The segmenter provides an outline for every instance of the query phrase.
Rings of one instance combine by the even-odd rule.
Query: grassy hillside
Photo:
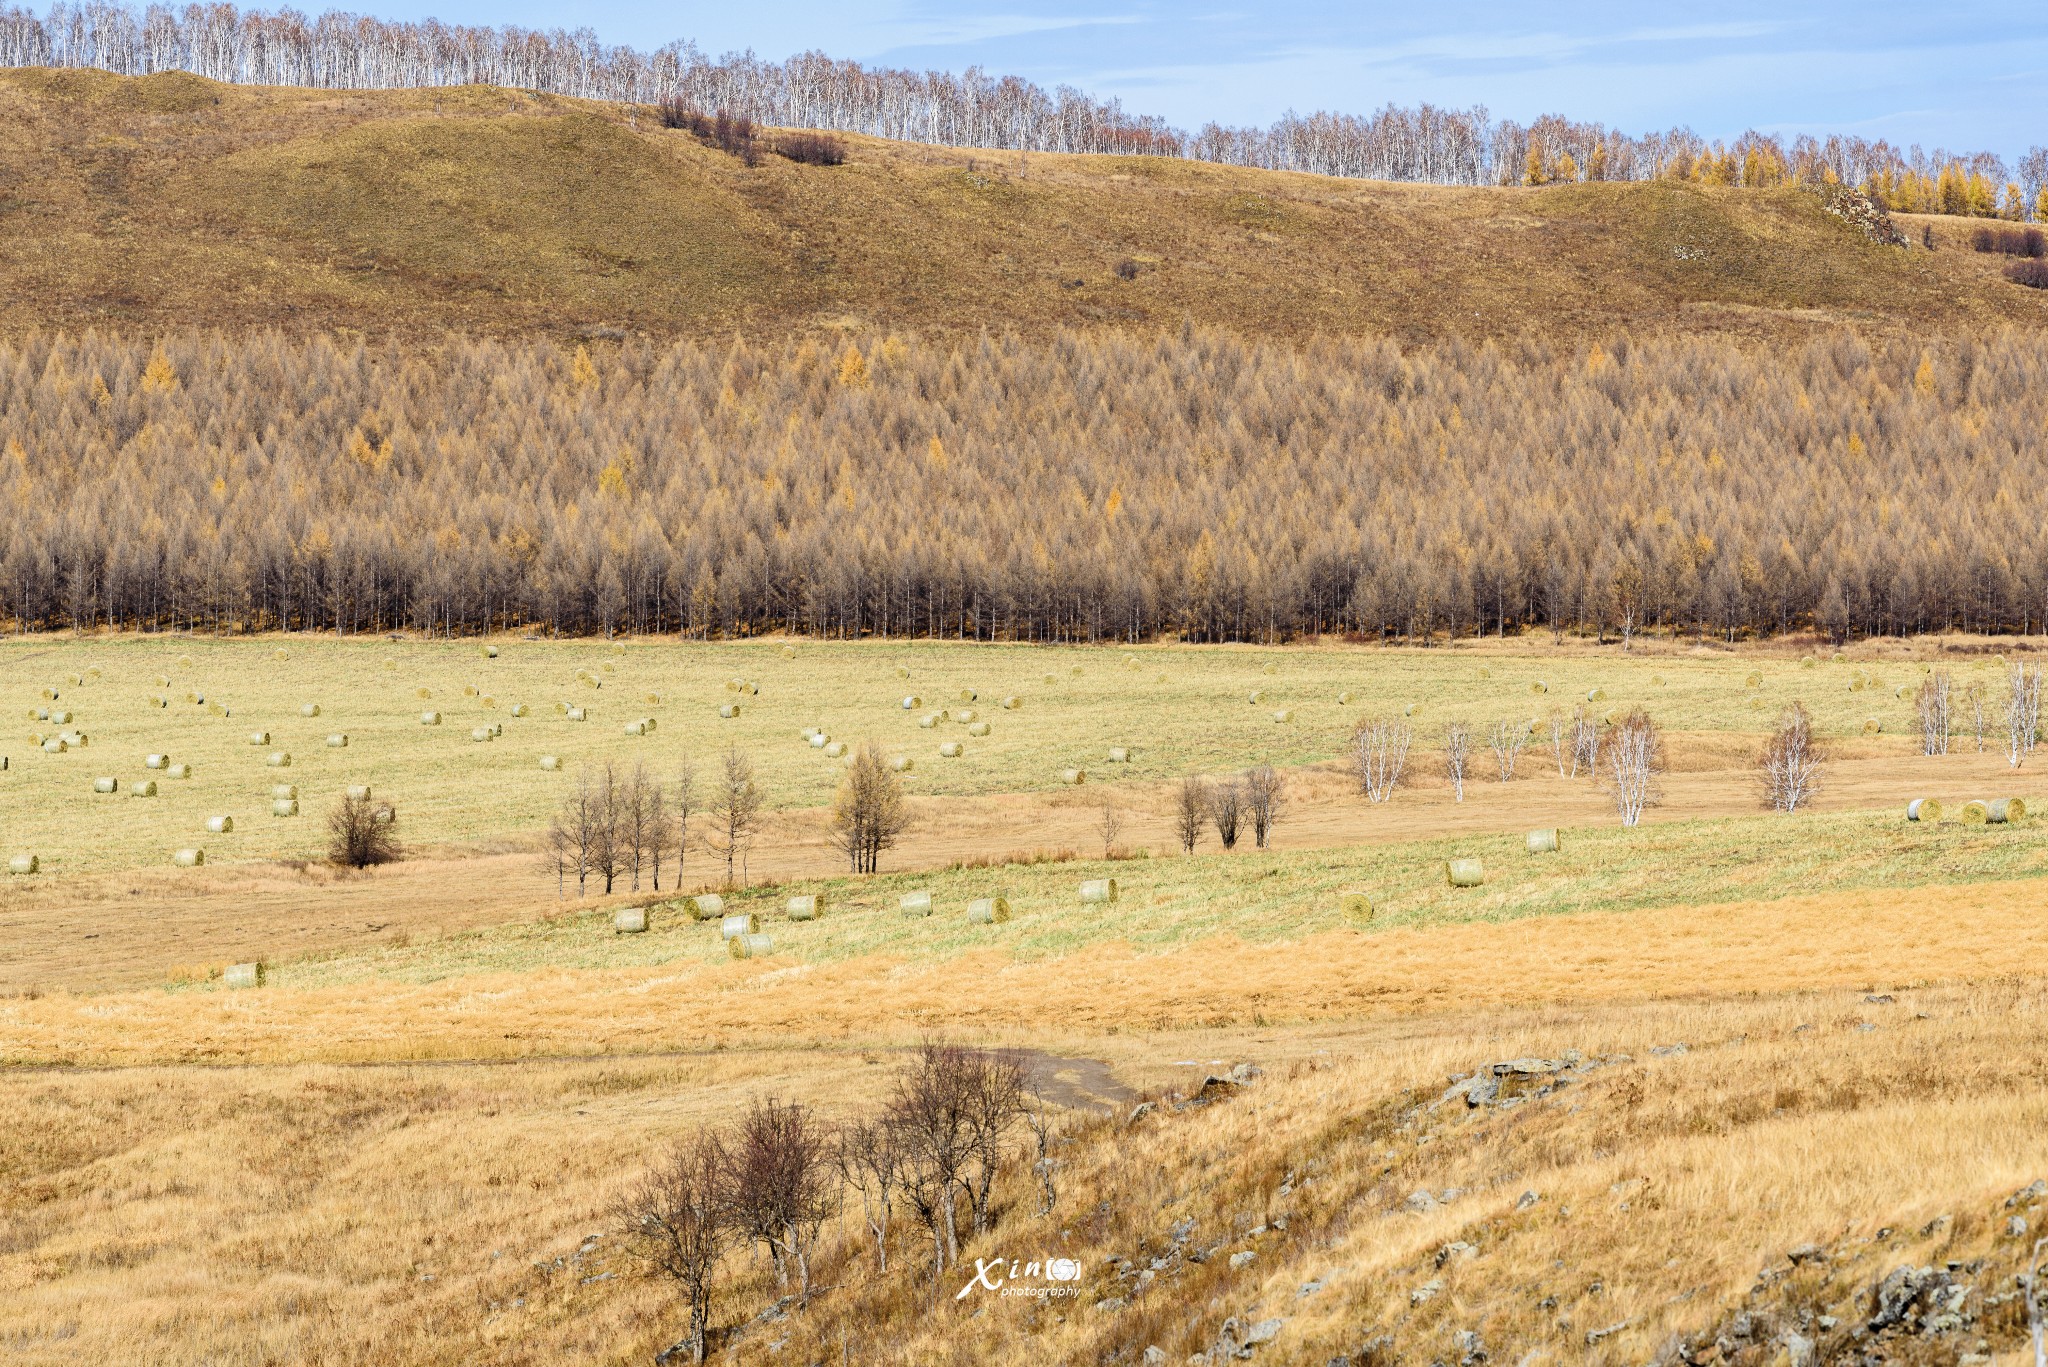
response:
[[[711,336],[880,326],[941,333],[993,326],[1175,326],[1185,317],[1275,336],[1374,331],[1412,340],[1525,334],[1595,335],[1619,328],[1779,337],[1830,326],[1951,330],[1998,319],[2032,325],[2048,317],[2048,300],[2002,281],[1995,261],[1961,249],[1964,224],[1937,224],[1943,251],[1874,247],[1803,193],[1611,185],[1479,190],[1387,185],[1156,160],[992,154],[854,139],[846,166],[806,167],[769,155],[754,169],[634,110],[489,88],[348,93],[225,87],[180,74],[141,78],[33,70],[0,72],[0,328],[194,325],[565,334],[613,328]]]

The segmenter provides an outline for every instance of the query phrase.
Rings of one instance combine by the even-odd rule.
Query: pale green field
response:
[[[727,912],[752,911],[774,941],[776,963],[824,963],[880,952],[932,962],[977,949],[997,949],[1020,959],[1061,956],[1102,942],[1121,941],[1145,950],[1167,950],[1222,932],[1260,943],[1345,927],[1338,894],[1353,889],[1370,892],[1375,908],[1369,931],[1584,912],[1768,901],[1794,894],[1956,885],[2037,877],[2048,870],[2048,850],[2035,827],[1910,826],[1894,814],[1781,815],[1564,831],[1558,853],[1532,857],[1519,836],[1499,835],[1315,850],[1065,862],[801,881],[725,894]],[[725,958],[718,925],[695,922],[677,905],[650,895],[651,927],[644,935],[615,935],[609,910],[585,909],[402,947],[383,947],[277,965],[270,980],[286,988],[383,980],[419,982],[476,973],[635,966]],[[1003,925],[972,925],[964,917],[968,900],[998,894],[1008,897],[1013,918]],[[1488,880],[1476,890],[1448,887],[1443,862],[1453,856],[1482,859]],[[791,922],[783,912],[787,897],[800,892],[822,895],[827,912],[815,922]],[[1106,906],[1078,902],[1081,881],[1117,878],[1119,901]],[[899,900],[913,890],[932,894],[932,916],[906,917]]]
[[[1286,766],[1331,758],[1361,712],[1410,708],[1424,737],[1445,719],[1535,718],[1601,688],[1596,713],[1643,704],[1670,730],[1759,732],[1793,699],[1805,700],[1825,733],[1859,734],[1872,716],[1893,732],[1910,725],[1913,705],[1893,692],[1917,684],[1922,665],[1900,655],[1803,665],[1797,656],[1662,648],[1631,654],[1531,641],[1422,650],[1325,646],[1074,648],[928,643],[693,643],[499,642],[500,658],[483,659],[477,644],[370,640],[32,637],[0,641],[0,750],[12,763],[0,779],[0,848],[39,855],[45,876],[167,864],[174,849],[202,846],[210,863],[315,857],[323,850],[322,816],[349,784],[364,783],[400,806],[406,840],[418,845],[522,839],[540,828],[583,764],[641,760],[664,773],[690,758],[705,773],[728,744],[749,750],[772,805],[809,807],[829,801],[840,767],[798,735],[808,725],[855,744],[869,739],[916,762],[906,786],[917,795],[1051,790],[1068,767],[1101,779],[1157,780],[1269,761]],[[89,743],[62,756],[41,753],[31,736],[60,729],[32,719],[49,688]],[[193,766],[189,781],[162,779],[154,800],[128,795],[150,751]],[[972,706],[992,735],[973,739],[957,720],[920,730],[923,712]],[[273,819],[268,794],[278,781],[299,787],[301,816]],[[1995,688],[1995,661],[1951,666]],[[471,728],[501,722],[503,738],[476,744]],[[210,815],[233,816],[233,834],[204,833]],[[581,724],[557,714],[558,700],[590,708]],[[625,723],[655,717],[654,735],[627,737]],[[727,691],[733,677],[758,682],[758,697]],[[118,778],[120,795],[95,795],[94,778]],[[185,700],[191,693],[231,709],[227,717]],[[940,759],[941,741],[962,741],[964,757]],[[1850,679],[1868,673],[1883,685],[1851,692]],[[265,766],[272,750],[289,752],[289,769]],[[1130,748],[1129,764],[1106,764],[1113,746]],[[542,754],[561,757],[561,773],[541,772]],[[719,705],[738,701],[740,717],[722,721]],[[418,721],[429,707],[444,715],[437,728]],[[333,732],[347,734],[347,749],[324,746]],[[577,680],[579,668],[598,674],[601,688]]]

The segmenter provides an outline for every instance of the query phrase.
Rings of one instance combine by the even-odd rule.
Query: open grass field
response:
[[[1937,667],[1996,692],[2002,641],[1872,642],[1846,652],[1522,639],[1419,650],[1354,647],[1066,649],[927,644],[498,643],[495,660],[468,642],[45,638],[0,644],[0,703],[14,710],[0,814],[10,847],[39,847],[45,872],[0,886],[0,1352],[9,1362],[642,1363],[684,1332],[677,1306],[622,1253],[611,1202],[673,1138],[776,1094],[852,1120],[881,1102],[908,1053],[930,1037],[1026,1049],[1054,1101],[1057,1199],[1045,1214],[1021,1159],[1001,1184],[1002,1221],[968,1257],[1076,1257],[1084,1271],[1076,1300],[954,1297],[966,1273],[932,1287],[916,1230],[901,1216],[888,1275],[873,1273],[856,1202],[827,1221],[808,1311],[782,1310],[764,1258],[737,1254],[714,1306],[715,1362],[985,1363],[1029,1350],[1045,1362],[1185,1362],[1239,1323],[1280,1321],[1259,1362],[1452,1363],[1473,1349],[1511,1363],[1790,1362],[1796,1334],[1825,1361],[2029,1362],[2020,1274],[2048,1211],[2048,1077],[2038,1045],[2048,995],[2048,847],[2038,826],[1908,825],[1906,797],[2037,796],[1995,748],[1921,757],[1901,689]],[[735,742],[754,754],[774,812],[731,907],[759,913],[775,953],[738,963],[664,891],[558,903],[530,843],[584,762],[710,763]],[[1541,743],[1500,783],[1483,747],[1461,804],[1428,751],[1443,720],[1538,719],[1599,689],[1596,713],[1643,705],[1671,732],[1664,806],[1627,831],[1596,784],[1560,777]],[[805,725],[909,755],[918,825],[876,876],[849,878],[824,842],[823,804],[843,770],[797,735]],[[1272,848],[1180,854],[1168,827],[1173,784],[1271,759],[1293,794]],[[1822,804],[1790,818],[1760,811],[1752,766],[1766,730],[1799,699],[1836,755]],[[398,804],[415,858],[361,876],[319,865],[319,816],[345,784],[366,782]],[[1353,717],[1416,708],[1413,781],[1382,806],[1360,798],[1339,759]],[[1957,1321],[1873,1331],[1878,1283],[1897,1268],[1955,1266]],[[1539,1090],[1511,1106],[1438,1100],[1450,1080],[1523,1056],[1548,1061]],[[95,774],[134,778],[158,749],[194,770],[156,800],[92,794]],[[62,756],[26,750],[29,709],[68,706],[90,743]],[[264,987],[230,991],[211,972],[242,957],[268,962]],[[1097,802],[1127,813],[1120,858],[1101,858]],[[1181,1102],[1239,1062],[1263,1070],[1196,1107]],[[244,844],[198,831],[213,811],[250,812]],[[969,926],[964,902],[1001,892],[1009,922]],[[278,780],[300,785],[303,817],[265,815]],[[652,906],[646,935],[613,934],[611,909]],[[1449,856],[1481,858],[1482,887],[1448,887]],[[792,893],[820,895],[823,918],[798,924],[781,910]],[[992,734],[915,718],[973,706]],[[1114,904],[1082,906],[1082,879],[1116,877]],[[170,848],[205,842],[205,868],[169,868]],[[710,886],[720,873],[695,849],[682,887]],[[1562,829],[1555,855],[1525,850],[1531,826]],[[1369,891],[1373,917],[1346,918],[1337,894]],[[898,909],[910,890],[933,894],[930,919]]]
[[[1171,328],[1188,319],[1267,337],[1374,333],[1403,339],[1699,333],[1782,340],[1831,330],[1953,332],[1998,321],[2038,327],[2048,299],[2001,279],[1998,260],[1967,251],[1965,220],[1931,220],[1940,251],[1877,248],[1798,191],[1703,190],[1666,184],[1467,189],[1382,184],[1142,158],[994,154],[852,138],[846,166],[811,168],[768,155],[753,169],[655,121],[651,111],[485,87],[340,93],[224,86],[176,73],[129,80],[86,70],[0,72],[0,329],[222,326],[407,334],[575,334],[610,328],[707,338],[893,329],[970,335],[995,320],[1033,334],[1064,327]]]

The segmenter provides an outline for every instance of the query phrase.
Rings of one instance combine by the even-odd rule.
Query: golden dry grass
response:
[[[1272,336],[1372,332],[1413,340],[1553,334],[1597,339],[1621,330],[1786,338],[1842,327],[1915,332],[1974,329],[1993,319],[2036,326],[2048,302],[1999,278],[1996,261],[1963,250],[1897,252],[1868,245],[1801,192],[1588,184],[1532,190],[1389,185],[1148,159],[994,154],[854,138],[847,166],[805,168],[772,156],[752,170],[635,110],[493,88],[338,93],[222,86],[177,73],[127,80],[90,71],[0,74],[0,170],[9,182],[8,234],[0,240],[0,327],[247,325],[414,333],[572,333],[605,326],[702,337],[869,328],[968,333],[993,324],[1038,332],[1071,325],[1156,329],[1190,318]],[[1130,281],[1114,271],[1127,258],[1141,267]]]

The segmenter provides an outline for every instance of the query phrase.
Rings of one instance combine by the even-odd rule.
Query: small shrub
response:
[[[1114,272],[1118,278],[1126,282],[1134,280],[1140,272],[1140,267],[1136,261],[1128,257],[1119,261],[1114,268]]]
[[[751,167],[758,164],[759,154],[755,125],[750,118],[732,116],[721,109],[711,121],[709,140],[718,149],[741,160],[744,165]]]
[[[2048,257],[2048,237],[2039,228],[1988,226],[1978,226],[1972,233],[1972,246],[1979,253],[1994,253],[2036,260]]]
[[[2032,259],[2010,262],[2005,269],[2006,278],[2025,287],[2036,289],[2048,289],[2048,261]]]
[[[402,854],[395,834],[397,820],[395,808],[389,803],[351,796],[343,799],[329,814],[328,827],[330,837],[329,858],[333,864],[351,868],[364,868],[397,861]]]
[[[784,135],[774,144],[777,154],[800,164],[820,166],[839,166],[845,162],[847,154],[846,144],[839,138],[827,133],[804,131]]]
[[[687,131],[701,138],[709,135],[711,120],[678,97],[670,97],[659,101],[655,109],[662,127]]]

